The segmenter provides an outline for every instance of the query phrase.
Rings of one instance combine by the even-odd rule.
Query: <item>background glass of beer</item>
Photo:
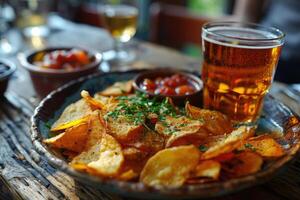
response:
[[[19,0],[12,3],[15,10],[17,16],[16,21],[16,27],[20,30],[26,41],[31,47],[37,49],[44,48],[46,45],[46,37],[50,34],[50,29],[48,26],[48,14],[50,10],[52,3],[50,0]]]
[[[129,62],[135,59],[135,53],[129,49],[125,51],[122,47],[122,44],[127,42],[135,35],[137,27],[138,17],[138,10],[137,8],[138,2],[133,0],[128,1],[122,0],[107,0],[102,2],[100,10],[101,18],[104,24],[104,26],[110,33],[114,40],[114,48],[106,58],[109,60],[113,60],[120,63]]]
[[[270,28],[248,23],[230,22],[212,22],[204,25],[202,29],[202,44],[204,59],[202,71],[202,78],[204,82],[204,107],[210,109],[218,110],[230,117],[235,123],[255,123],[259,116],[263,103],[263,99],[272,83],[284,38],[284,34],[279,30],[275,28]]]

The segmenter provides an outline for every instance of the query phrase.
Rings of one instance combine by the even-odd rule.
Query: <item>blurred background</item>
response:
[[[259,23],[269,26],[274,26],[282,30],[287,33],[286,41],[280,61],[277,74],[283,77],[277,76],[276,79],[286,82],[300,82],[298,75],[299,70],[300,22],[300,1],[296,0],[288,0],[284,1],[276,0],[170,0],[137,0],[137,6],[139,11],[137,32],[134,37],[136,40],[142,40],[174,48],[187,55],[201,59],[201,27],[205,22],[215,20],[223,20],[245,21]],[[28,36],[37,35],[45,37],[51,32],[55,31],[56,22],[52,20],[52,27],[50,30],[42,24],[47,24],[47,17],[50,15],[56,15],[73,22],[99,27],[104,27],[102,19],[99,15],[99,10],[101,6],[101,0],[66,0],[62,1],[56,0],[0,0],[0,56],[2,50],[2,55],[16,52],[21,48],[18,41],[24,38],[28,40]],[[40,38],[34,38],[30,37],[29,42],[36,48],[45,46],[44,41]],[[22,37],[17,37],[15,32],[10,30],[21,30]],[[109,0],[110,3],[118,2],[118,0]]]
[[[137,32],[135,38],[152,42],[175,48],[189,55],[197,57],[201,56],[200,45],[201,47],[200,36],[200,26],[209,19],[220,18],[225,15],[233,15],[236,0],[188,0],[184,1],[180,0],[138,0],[139,16]],[[62,1],[56,0],[0,0],[0,34],[3,35],[11,28],[23,29],[26,27],[37,26],[46,23],[46,14],[54,12],[64,18],[75,22],[82,23],[98,27],[103,27],[103,23],[99,15],[100,0],[66,0]],[[47,30],[40,30],[39,34],[43,35],[47,35]],[[26,30],[22,33],[26,35],[31,34],[30,30]],[[111,2],[116,2],[119,0],[112,0]]]

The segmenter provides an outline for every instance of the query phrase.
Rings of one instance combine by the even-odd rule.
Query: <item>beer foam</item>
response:
[[[212,33],[210,36],[210,33],[203,32],[202,37],[205,40],[209,42],[221,45],[226,46],[237,48],[258,49],[267,49],[276,47],[282,45],[282,40],[276,40],[277,36],[273,33],[267,31],[259,30],[255,30],[250,28],[234,27],[213,27],[208,29],[208,31]],[[218,38],[221,38],[222,41],[219,41]],[[259,44],[257,43],[263,43],[265,44]],[[256,43],[258,44],[256,45],[254,44]],[[273,39],[275,40],[270,40]]]

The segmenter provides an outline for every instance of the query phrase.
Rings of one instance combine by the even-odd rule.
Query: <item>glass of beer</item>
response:
[[[270,88],[275,73],[276,67],[284,40],[284,33],[276,28],[264,27],[256,24],[235,22],[212,22],[204,25],[202,29],[202,44],[204,61],[202,68],[202,78],[204,82],[203,101],[205,108],[217,110],[225,114],[236,124],[251,124],[256,122],[259,117],[263,104],[264,97]]]
[[[38,49],[46,47],[46,37],[50,34],[50,29],[48,26],[48,15],[50,8],[52,4],[50,0],[19,0],[17,1],[13,1],[13,6],[15,10],[16,14],[16,25],[19,29],[24,37],[27,43],[33,48]]]
[[[114,49],[103,57],[108,59],[105,60],[111,60],[115,61],[119,63],[126,63],[134,60],[135,56],[135,52],[128,48],[123,48],[123,44],[127,42],[135,35],[137,27],[138,17],[137,1],[131,0],[132,1],[112,0],[105,1],[101,6],[100,10],[101,14],[101,18],[104,24],[104,26],[110,33],[114,40]]]

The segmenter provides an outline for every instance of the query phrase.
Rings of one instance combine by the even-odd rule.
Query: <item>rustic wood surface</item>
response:
[[[13,199],[39,200],[48,199],[78,199],[91,200],[95,199],[106,200],[124,200],[122,198],[112,194],[108,194],[79,183],[64,173],[59,171],[47,163],[46,159],[38,154],[33,147],[30,138],[30,118],[34,109],[39,101],[36,97],[27,73],[19,65],[15,55],[9,58],[18,65],[18,70],[13,79],[10,83],[9,88],[4,98],[0,100],[0,187],[0,199],[6,200]],[[217,198],[221,200],[240,199],[300,199],[300,160],[298,160],[279,175],[267,183],[228,196]],[[60,29],[47,38],[46,44],[51,46],[60,45],[72,45],[77,40],[79,36],[86,36],[75,44],[102,51],[111,48],[111,41],[107,33],[100,29],[70,24],[57,25],[60,23],[55,23],[55,28]],[[200,61],[196,59],[186,57],[173,50],[159,46],[143,42],[136,42],[136,46],[140,50],[138,60],[126,68],[152,68],[156,66],[172,66],[177,68],[181,68],[195,70],[200,70]],[[271,93],[276,97],[288,105],[296,112],[300,115],[300,105],[282,92],[287,86],[276,82],[271,89]],[[24,43],[22,50],[26,50],[30,47]]]

